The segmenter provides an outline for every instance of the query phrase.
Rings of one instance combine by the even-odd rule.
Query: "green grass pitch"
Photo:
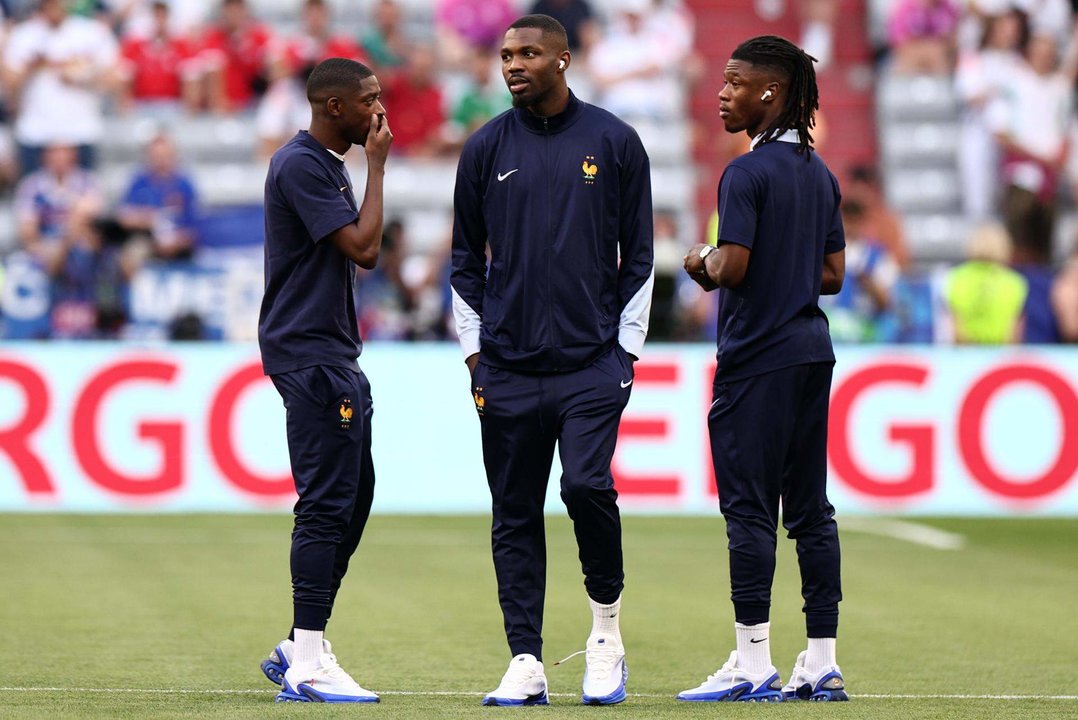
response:
[[[614,708],[589,708],[578,705],[583,657],[554,668],[552,662],[582,647],[591,623],[570,526],[561,516],[548,521],[549,569],[545,646],[552,705],[545,708],[482,708],[480,695],[496,685],[508,661],[489,554],[487,517],[374,517],[345,584],[328,632],[343,666],[365,686],[383,693],[381,705],[358,707],[274,704],[274,688],[259,674],[258,663],[289,625],[288,541],[291,518],[281,515],[130,516],[0,515],[0,636],[6,660],[0,683],[0,718],[128,717],[133,718],[488,718],[521,713],[530,717],[729,718],[1078,718],[1078,520],[924,520],[923,524],[963,536],[963,549],[942,550],[871,533],[875,520],[860,518],[842,533],[845,589],[838,648],[852,701],[844,704],[690,705],[675,702],[675,692],[695,685],[724,661],[734,642],[722,519],[629,517],[623,521],[627,575],[622,625],[630,669],[628,701]],[[772,655],[784,679],[804,641],[793,543],[782,537],[772,616]]]

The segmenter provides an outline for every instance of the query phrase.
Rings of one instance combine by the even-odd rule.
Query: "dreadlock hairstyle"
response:
[[[782,37],[769,35],[755,37],[744,42],[735,49],[731,58],[747,62],[756,67],[773,69],[782,74],[788,85],[783,110],[763,132],[760,143],[772,142],[778,135],[789,129],[797,130],[799,140],[797,153],[811,152],[813,139],[810,131],[815,125],[815,113],[819,108],[819,96],[814,65],[816,59]]]

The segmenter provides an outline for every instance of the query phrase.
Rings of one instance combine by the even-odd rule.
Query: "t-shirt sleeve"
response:
[[[843,250],[846,246],[844,235],[844,228],[840,211],[841,197],[838,188],[837,182],[832,175],[831,179],[834,195],[834,201],[833,212],[824,246],[824,254],[831,254]]]
[[[735,166],[728,166],[720,181],[718,193],[718,213],[719,217],[718,236],[718,243],[733,243],[752,249],[756,231],[759,200],[755,182],[750,172]]]
[[[317,243],[341,227],[356,221],[358,214],[352,203],[351,192],[347,186],[341,188],[327,170],[312,157],[300,154],[293,157],[282,166],[277,176],[280,190],[304,224],[312,239]]]

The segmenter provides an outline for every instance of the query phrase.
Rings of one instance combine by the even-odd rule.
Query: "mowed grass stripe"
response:
[[[291,613],[288,560],[291,519],[288,515],[15,515],[0,515],[0,555],[4,558],[0,600],[0,626],[13,655],[6,665],[0,718],[82,717],[227,718],[298,717],[307,710],[277,706],[257,664],[287,631]],[[1078,615],[1071,610],[1078,593],[1078,519],[921,519],[916,523],[964,538],[963,549],[949,552],[891,537],[852,531],[842,534],[844,596],[838,646],[852,701],[825,711],[839,718],[915,717],[948,720],[1078,718],[1074,680],[1078,659]],[[508,661],[489,550],[490,517],[374,516],[341,593],[327,633],[343,666],[368,688],[395,688],[375,711],[385,718],[490,717],[477,699],[498,683]],[[715,706],[676,703],[675,693],[698,684],[725,660],[733,646],[725,532],[721,518],[625,517],[626,576],[622,628],[628,652],[630,701],[616,711],[622,719],[713,716]],[[559,515],[548,520],[548,585],[544,637],[548,660],[582,648],[591,624],[571,524]],[[794,543],[780,536],[772,615],[772,659],[785,679],[805,640]],[[595,714],[578,703],[583,664],[546,669],[555,704],[541,712],[558,719]],[[782,719],[819,711],[798,703],[774,708]],[[750,707],[728,706],[723,715],[754,711]],[[347,709],[324,708],[318,712],[333,717]]]

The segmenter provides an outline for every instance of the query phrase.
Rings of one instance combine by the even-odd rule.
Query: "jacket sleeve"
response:
[[[633,131],[626,144],[626,151],[620,179],[620,231],[619,235],[620,261],[618,276],[618,299],[620,307],[619,344],[629,353],[636,357],[640,356],[648,328],[654,279],[653,236],[653,214],[649,159],[639,137]]]
[[[452,267],[450,283],[456,329],[463,353],[466,358],[480,350],[480,332],[486,277],[486,232],[482,202],[482,194],[477,143],[467,143],[459,159],[454,195],[454,216],[451,259]]]

